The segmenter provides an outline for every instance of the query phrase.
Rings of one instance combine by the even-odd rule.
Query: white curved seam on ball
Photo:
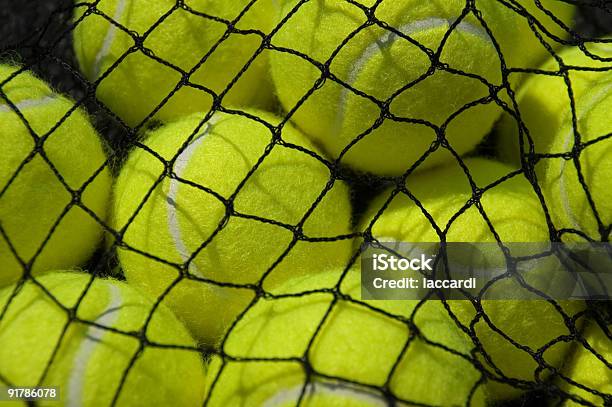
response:
[[[102,60],[107,57],[116,35],[117,27],[113,24],[109,22],[109,28],[107,32],[101,47],[99,51],[96,55],[92,69],[92,75],[91,77],[95,80],[97,80],[100,74]],[[117,7],[113,16],[113,20],[118,23],[124,13],[127,4],[127,0],[118,0]]]
[[[570,202],[571,200],[564,181],[563,180],[565,169],[568,164],[567,160],[562,160],[558,175],[560,188],[561,201],[567,215],[574,228],[579,230],[583,228],[578,218],[571,207]],[[610,93],[612,89],[612,85],[606,87],[592,97],[590,103],[585,108],[582,114],[576,119],[579,124],[587,114]],[[570,143],[574,138],[574,130],[570,124],[570,128],[563,143],[563,151],[565,152],[570,147]],[[578,177],[577,172],[575,177]]]
[[[20,111],[27,109],[32,108],[43,106],[58,98],[54,95],[50,95],[42,98],[36,99],[32,99],[24,100],[18,103],[14,104],[16,108]],[[13,108],[7,104],[0,104],[0,113],[14,112]]]
[[[83,398],[87,369],[89,366],[90,360],[94,353],[100,346],[100,342],[103,342],[104,335],[108,333],[106,330],[91,325],[87,330],[84,339],[76,352],[73,368],[68,379],[67,387],[66,404],[67,407],[77,407],[82,406],[84,402]],[[113,327],[116,323],[120,315],[119,311],[122,304],[122,296],[119,288],[111,284],[107,284],[109,291],[109,301],[105,309],[95,321],[97,324],[109,327]]]
[[[175,178],[171,178],[169,184],[169,189],[167,199],[168,230],[175,247],[182,261],[187,262],[190,258],[192,254],[187,248],[182,236],[180,228],[180,222],[178,218],[178,212],[176,208],[181,182]],[[206,124],[205,129],[179,154],[174,165],[174,172],[178,178],[182,178],[183,173],[186,169],[194,153],[217,122],[217,116],[213,116]],[[199,277],[204,278],[193,261],[189,264],[189,271]]]
[[[368,61],[381,49],[388,48],[397,40],[402,37],[390,31],[386,31],[379,39],[367,47],[350,70],[346,83],[354,85],[359,75]],[[441,18],[428,18],[430,19],[416,21],[402,26],[397,30],[408,36],[429,29],[436,28],[442,26],[451,26],[455,21]],[[491,43],[490,38],[484,29],[462,21],[453,29],[456,31],[470,33],[482,38],[486,42]],[[336,133],[339,134],[343,124],[346,104],[350,90],[344,86],[340,94],[339,108],[336,118]]]
[[[369,403],[370,406],[375,407],[381,406],[382,407],[387,406],[386,401],[379,396],[354,388],[347,387],[340,384],[335,385],[326,383],[307,384],[305,391],[304,398],[312,397],[322,393],[339,397],[345,397]],[[274,407],[286,405],[287,402],[294,402],[298,400],[304,386],[299,384],[286,390],[275,393],[272,397],[265,400],[261,407]]]

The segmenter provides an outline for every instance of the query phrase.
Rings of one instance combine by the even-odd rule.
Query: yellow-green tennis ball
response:
[[[129,126],[136,126],[151,114],[161,120],[169,120],[199,111],[207,111],[212,105],[213,97],[204,87],[218,94],[224,91],[247,64],[264,41],[253,29],[268,35],[278,19],[278,8],[276,0],[257,1],[249,8],[250,0],[229,1],[188,0],[180,7],[175,0],[150,1],[146,0],[101,0],[94,6],[76,0],[74,19],[78,24],[74,31],[74,49],[82,72],[90,81],[100,81],[96,96]],[[222,102],[237,105],[266,104],[272,94],[267,69],[267,56],[265,52],[260,54],[233,86]],[[250,32],[233,32],[225,37],[231,23],[234,30],[251,30]],[[187,83],[182,83],[183,75],[192,72]],[[137,48],[136,39],[142,40],[142,46]],[[154,112],[163,101],[163,107]],[[199,64],[206,55],[206,61]]]
[[[262,298],[247,312],[230,333],[223,347],[225,357],[213,356],[207,377],[208,401],[210,406],[253,405],[295,406],[303,390],[302,406],[363,407],[386,406],[392,398],[399,405],[461,405],[484,406],[486,397],[480,373],[470,360],[470,351],[473,346],[468,336],[456,326],[440,301],[428,301],[417,307],[418,301],[360,301],[360,274],[358,269],[351,269],[339,288],[344,297],[335,301],[332,292],[323,290],[295,296]],[[328,279],[324,271],[304,278],[288,281],[283,290],[294,293],[293,286],[311,286]],[[384,385],[388,391],[388,399],[379,391]],[[408,320],[414,323],[418,331],[411,328]],[[307,377],[306,364],[312,369]]]
[[[547,153],[551,151],[550,146],[566,123],[571,117],[571,101],[568,87],[563,76],[546,74],[531,74],[520,88],[516,96],[519,111],[522,120],[529,131],[535,145],[535,153]],[[609,76],[607,71],[601,70],[611,64],[592,59],[579,47],[567,47],[558,52],[558,57],[562,59],[565,65],[588,68],[597,68],[601,71],[577,69],[568,69],[568,77],[571,83],[572,94],[576,101],[580,100],[585,93],[590,93],[596,84],[605,82]],[[513,164],[520,164],[519,133],[517,120],[508,114],[504,114],[498,125],[499,137],[499,154],[503,161]],[[603,58],[609,57],[612,53],[612,46],[599,43],[584,44],[587,52]],[[549,58],[538,69],[552,73],[561,73],[561,68],[555,59]],[[525,140],[525,152],[528,152],[528,145]]]
[[[508,68],[536,69],[546,58],[552,56],[537,36],[535,32],[542,36],[545,42],[555,51],[562,45],[561,41],[566,40],[570,35],[568,29],[572,28],[576,11],[576,5],[556,0],[538,0],[543,9],[539,7],[535,0],[516,0],[517,5],[511,3],[512,9],[502,3],[493,1],[498,9],[497,12],[503,14],[505,27],[499,24],[490,24],[489,27],[498,42],[506,64]],[[522,73],[511,73],[509,79],[515,83],[520,82],[511,80],[515,78],[524,78]],[[514,35],[507,37],[508,26],[512,27]],[[484,19],[488,18],[486,6],[483,10]],[[529,23],[529,18],[535,19],[533,28]],[[549,16],[546,11],[550,12],[558,21]],[[526,12],[525,16],[521,15],[522,9]],[[477,6],[484,2],[476,2]],[[492,0],[485,0],[485,3]]]
[[[609,114],[612,108],[612,80],[593,84],[592,91],[580,98],[577,108],[578,130],[582,143],[593,142],[578,153],[579,168],[574,162],[561,158],[549,159],[543,163],[543,178],[557,227],[578,230],[583,232],[593,239],[607,241],[610,233],[609,229],[612,222],[612,192],[609,187],[609,181],[612,176],[612,138],[607,137],[612,130],[609,120]],[[575,134],[571,121],[566,121],[550,147],[551,152],[572,152],[575,145]],[[581,177],[586,185],[584,187],[581,182]]]
[[[562,76],[532,75],[517,95],[521,117],[533,140],[535,153],[546,154],[572,153],[576,136],[573,125],[572,103],[574,106],[578,132],[582,143],[589,143],[579,153],[578,160],[586,188],[582,186],[575,162],[562,158],[544,158],[535,168],[544,190],[558,229],[566,228],[581,231],[596,240],[607,238],[601,235],[595,212],[606,229],[612,222],[612,195],[607,187],[608,180],[612,174],[612,162],[608,158],[612,152],[612,139],[605,137],[612,129],[609,123],[608,114],[612,105],[612,82],[606,72],[570,70],[569,75],[573,95],[573,104],[570,99],[568,88]],[[517,165],[520,155],[520,143],[517,121],[507,114],[500,123],[499,148],[501,156]],[[566,65],[599,68],[606,65],[590,59],[578,47],[564,49],[559,55]],[[589,51],[601,56],[610,55],[612,48],[600,45],[589,47]],[[550,60],[541,69],[548,71],[559,71],[557,61]],[[527,154],[529,146],[525,135],[524,149]],[[592,208],[588,193],[593,202],[596,212]],[[570,240],[580,239],[573,236]]]
[[[611,367],[612,361],[612,341],[610,337],[610,326],[606,327],[607,332],[598,324],[591,322],[586,328],[583,334],[585,340],[593,351],[589,350],[582,344],[578,342],[574,343],[575,348],[563,367],[562,374],[574,382],[574,384],[561,378],[557,380],[562,391],[598,406],[607,405],[612,399],[612,371]],[[563,405],[568,406],[584,405],[568,398]],[[592,390],[587,392],[584,388]]]
[[[570,31],[573,27],[576,14],[577,8],[574,4],[556,0],[540,0],[539,2],[543,9],[538,6],[535,0],[517,0],[550,34],[545,34],[541,28],[536,25],[536,29],[544,38],[547,43],[554,49],[558,49],[562,44],[555,39],[547,37],[551,35],[563,40],[570,38]],[[528,55],[529,60],[531,64],[526,66],[528,68],[534,68],[550,55],[549,51],[543,46],[530,27],[526,30],[529,25],[528,19],[523,19],[523,24],[527,26],[522,31],[526,33],[523,40],[516,40],[519,44],[518,49],[522,48],[524,53]],[[524,47],[528,41],[534,43],[530,47],[530,51],[526,51]],[[546,11],[550,12],[553,17],[546,13]],[[555,18],[563,24],[562,26]]]
[[[292,115],[292,120],[308,135],[321,144],[332,157],[337,158],[347,146],[370,128],[377,127],[352,146],[342,158],[342,162],[357,169],[385,175],[395,175],[403,173],[427,152],[437,137],[436,131],[422,121],[445,127],[446,137],[452,147],[460,154],[470,151],[488,132],[501,111],[495,103],[483,103],[490,93],[487,83],[499,85],[502,81],[499,58],[491,39],[474,14],[469,12],[445,39],[451,26],[461,15],[467,3],[462,0],[379,2],[374,17],[381,23],[363,26],[368,21],[364,10],[349,2],[326,0],[303,3],[273,37],[273,45],[295,50],[322,64],[333,56],[326,79]],[[311,62],[292,53],[277,51],[270,56],[272,76],[280,102],[290,112],[324,74]],[[401,120],[393,120],[386,115],[379,127],[377,121],[382,116],[381,107],[386,100],[391,101],[388,112]],[[422,168],[440,164],[441,155],[433,155],[423,162]],[[285,4],[282,14],[287,16],[298,2],[290,1]],[[497,9],[487,2],[482,7],[491,7],[489,14],[497,24]],[[440,48],[439,60],[434,68],[431,60]],[[420,43],[421,48],[408,40],[407,36]],[[364,5],[371,6],[375,1],[367,1]],[[453,70],[461,71],[470,75],[457,74]],[[416,123],[404,119],[417,119]]]
[[[0,287],[16,281],[26,268],[22,263],[31,266],[34,272],[80,266],[89,258],[102,238],[102,227],[95,217],[101,222],[105,221],[110,194],[111,178],[108,170],[104,167],[106,156],[100,139],[84,111],[75,107],[75,103],[67,98],[54,92],[48,85],[31,74],[14,66],[0,64]],[[78,202],[73,202],[76,191],[80,191]]]
[[[109,279],[98,279],[84,273],[68,272],[53,272],[37,279],[38,284],[28,280],[20,289],[12,285],[0,292],[0,308],[3,312],[0,321],[0,384],[15,386],[58,386],[62,405],[95,406],[111,405],[124,406],[147,405],[165,405],[190,406],[201,405],[203,401],[204,371],[201,359],[194,342],[185,327],[163,305],[153,310],[154,302],[125,283]],[[148,342],[141,349],[141,339],[137,333],[142,330]],[[57,406],[57,400],[39,404],[45,406]],[[74,311],[74,316],[70,318],[70,311]]]
[[[149,151],[139,147],[131,153],[117,181],[113,209],[112,227],[118,231],[125,229],[118,256],[128,281],[159,297],[179,275],[179,266],[186,266],[192,278],[182,281],[171,290],[167,298],[168,303],[201,341],[213,346],[255,294],[253,288],[270,269],[263,283],[266,289],[291,277],[317,270],[346,265],[351,255],[353,241],[341,237],[351,233],[351,208],[347,185],[337,180],[328,186],[332,176],[329,168],[309,153],[321,154],[304,136],[290,125],[284,127],[281,135],[283,142],[273,143],[272,131],[262,122],[244,116],[217,112],[200,127],[205,114],[197,114],[169,124],[149,134],[144,142]],[[263,111],[249,111],[253,115],[270,124],[278,123],[279,119]],[[308,215],[300,232],[295,228]],[[172,162],[167,169],[163,161]]]
[[[525,386],[534,388],[538,386],[536,375],[538,362],[528,351],[517,347],[495,330],[500,331],[517,343],[527,347],[534,353],[558,338],[571,333],[562,316],[552,305],[544,300],[481,300],[481,306],[493,326],[480,316],[470,301],[450,301],[451,308],[463,325],[471,329],[494,364],[507,378],[526,381]],[[496,242],[493,233],[478,209],[472,204],[458,216],[454,218],[473,197],[472,188],[462,168],[456,163],[451,165],[415,175],[407,179],[407,188],[420,202],[438,227],[446,233],[446,242]],[[526,179],[514,177],[485,191],[480,199],[483,209],[502,242],[545,242],[549,240],[547,227],[542,208]],[[372,226],[371,231],[375,238],[392,239],[399,242],[439,242],[441,238],[419,206],[404,194],[396,196]],[[506,165],[485,159],[473,158],[464,160],[477,186],[483,188],[511,173],[512,169]],[[568,345],[562,341],[544,351],[543,358],[549,365],[560,367],[567,353]],[[510,399],[521,394],[521,389],[492,380],[488,386],[494,399]],[[390,195],[390,191],[381,195],[373,204],[361,224],[360,229],[365,231]],[[557,301],[558,305],[570,316],[584,308],[583,303],[578,301]],[[539,268],[533,277],[528,271],[522,276],[527,280],[533,278],[568,279],[570,276],[546,275]],[[504,380],[488,363],[483,361],[494,377]],[[502,280],[502,287],[518,288],[510,281]],[[543,370],[539,381],[544,380],[546,374]],[[511,251],[512,256],[522,255]]]

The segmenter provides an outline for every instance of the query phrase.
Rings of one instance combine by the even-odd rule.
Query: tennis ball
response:
[[[537,36],[536,31],[554,51],[562,46],[562,41],[568,39],[576,12],[576,5],[556,0],[539,0],[540,6],[533,0],[516,0],[508,5],[498,2],[494,2],[498,8],[497,12],[502,14],[506,27],[502,27],[498,24],[489,24],[489,28],[498,42],[506,64],[507,68],[536,69],[545,59],[551,57],[550,53]],[[521,72],[513,72],[509,79],[517,85],[524,76]],[[483,7],[483,17],[489,20],[488,7]],[[509,25],[515,34],[509,37],[506,33]],[[530,20],[533,20],[533,27],[530,26]]]
[[[586,188],[581,183],[576,163],[563,157],[544,158],[535,166],[538,178],[547,196],[557,228],[578,230],[596,240],[606,240],[605,232],[600,232],[596,212],[605,229],[612,223],[612,197],[607,186],[607,180],[612,174],[612,163],[607,159],[612,151],[612,139],[604,138],[611,130],[607,118],[612,102],[612,84],[607,71],[570,70],[568,74],[571,85],[572,99],[563,77],[543,75],[531,75],[517,96],[518,108],[522,120],[534,144],[534,152],[541,154],[572,154],[577,135],[582,143],[590,143],[580,150],[577,159]],[[520,159],[520,136],[516,119],[506,114],[500,122],[499,141],[500,156],[517,166]],[[578,47],[564,49],[559,55],[567,65],[591,68],[601,68],[606,64],[591,59]],[[612,47],[604,45],[593,45],[588,51],[600,56],[610,55]],[[559,71],[558,63],[552,60],[543,65],[542,71]],[[578,135],[574,130],[572,104],[575,112]],[[525,135],[523,142],[525,153],[529,152],[528,140]],[[571,240],[580,240],[576,234],[565,238]],[[589,200],[589,195],[593,202],[593,208]]]
[[[563,76],[557,74],[563,73],[558,62],[554,58],[550,58],[538,68],[551,74],[530,74],[517,93],[516,97],[522,122],[529,131],[534,143],[536,153],[548,153],[552,143],[561,129],[571,117],[571,101],[568,87]],[[609,67],[609,63],[601,62],[594,58],[606,58],[612,54],[612,46],[602,43],[584,44],[585,52],[579,47],[567,47],[558,52],[558,56],[566,66],[573,66],[587,68],[596,68],[601,70],[568,69],[567,73],[571,86],[571,90],[575,100],[579,101],[584,93],[590,93],[596,84],[605,82],[609,73],[600,69]],[[499,135],[499,156],[506,162],[513,164],[520,163],[519,137],[517,120],[510,115],[504,114],[501,119],[498,126]],[[529,144],[524,144],[527,150]]]
[[[561,378],[558,379],[559,387],[568,394],[596,405],[604,406],[606,401],[612,400],[612,370],[609,366],[612,362],[612,342],[610,338],[610,326],[606,327],[606,331],[596,323],[592,322],[586,328],[582,335],[592,350],[587,349],[583,344],[576,342],[572,353],[564,365],[562,374],[574,382],[573,384]],[[568,398],[563,405],[568,406],[584,405]],[[591,390],[587,392],[584,388]]]
[[[119,258],[128,281],[158,296],[173,285],[167,299],[170,306],[186,323],[199,340],[213,346],[255,294],[254,286],[263,280],[263,288],[270,288],[290,277],[317,270],[348,264],[353,244],[345,235],[351,234],[351,210],[348,188],[341,180],[333,182],[329,167],[311,154],[320,154],[305,137],[289,124],[282,129],[282,141],[274,142],[269,126],[280,119],[260,111],[250,111],[258,120],[244,116],[217,112],[202,125],[204,115],[193,115],[150,132],[145,141],[146,149],[138,148],[131,153],[117,181],[113,206],[113,228],[122,233]],[[173,286],[181,269],[186,269],[190,275]],[[307,216],[300,230],[295,227]]]
[[[267,55],[261,52],[247,68],[247,64],[255,55],[263,41],[262,36],[273,28],[279,13],[276,0],[257,1],[251,6],[249,0],[222,2],[210,0],[186,0],[179,6],[175,0],[150,1],[146,0],[100,0],[94,7],[76,0],[75,5],[74,20],[77,24],[74,30],[74,48],[81,71],[90,81],[99,81],[95,95],[129,126],[136,126],[151,115],[163,121],[174,119],[194,112],[210,110],[213,102],[212,91],[217,95],[232,87],[222,101],[236,105],[268,104],[272,94],[268,76]],[[244,74],[233,83],[240,73]]]
[[[542,358],[548,365],[560,367],[567,353],[569,345],[563,341],[553,342],[570,332],[559,309],[568,315],[573,315],[585,307],[580,301],[557,301],[553,304],[541,299],[526,300],[482,299],[479,303],[482,308],[482,314],[473,302],[463,300],[449,301],[452,310],[459,320],[479,341],[484,364],[493,376],[488,386],[492,399],[503,400],[518,396],[522,391],[537,387],[546,376],[546,371],[539,371],[536,352],[542,351]],[[383,239],[392,239],[399,242],[440,242],[443,235],[447,242],[496,242],[494,235],[485,218],[471,200],[475,198],[470,183],[462,168],[457,163],[409,177],[406,184],[407,189],[422,204],[423,210],[405,194],[395,195],[387,207],[383,206],[392,192],[385,192],[373,202],[359,229],[364,231],[371,227],[372,237]],[[478,200],[489,221],[502,242],[547,242],[548,232],[542,208],[528,182],[524,178],[513,177],[484,191]],[[463,160],[477,187],[484,189],[512,172],[511,168],[503,164],[480,158]],[[527,269],[520,274],[527,282],[551,279],[567,284],[571,278],[553,268]],[[509,276],[493,284],[493,289],[525,290]],[[525,255],[519,251],[509,251],[512,256]],[[432,218],[436,229],[425,214]],[[383,207],[384,211],[376,218]]]
[[[287,111],[292,111],[291,119],[308,135],[323,146],[335,160],[348,148],[340,161],[359,170],[385,175],[402,174],[422,157],[437,139],[436,126],[443,130],[449,145],[460,154],[470,151],[489,132],[501,109],[490,99],[489,85],[501,84],[501,72],[498,54],[489,36],[474,14],[469,12],[446,37],[451,27],[462,15],[466,2],[461,0],[378,2],[373,18],[379,23],[369,24],[364,10],[352,3],[327,0],[303,3],[272,38],[273,45],[294,50],[308,56],[308,60],[293,53],[278,51],[270,55],[272,77],[281,103]],[[440,164],[441,155],[431,155],[421,164],[423,168]],[[483,7],[491,7],[489,14],[493,19],[500,8],[484,2]],[[286,2],[282,14],[289,15],[296,2]],[[315,64],[330,61],[328,74]],[[375,1],[369,1],[363,6],[371,6]],[[383,106],[389,101],[388,111]],[[318,84],[321,77],[327,78]]]
[[[84,273],[68,272],[54,272],[38,278],[36,283],[30,280],[20,287],[12,286],[0,291],[0,308],[3,312],[0,321],[0,383],[13,386],[55,386],[59,388],[62,405],[97,406],[172,405],[187,406],[202,405],[203,399],[204,369],[198,352],[190,350],[196,346],[184,326],[163,305],[154,310],[154,303],[133,288],[121,282],[109,279],[98,279]],[[44,406],[57,405],[57,401],[40,402]],[[146,336],[147,342],[143,344],[140,334]]]
[[[360,301],[360,269],[351,269],[341,283],[338,296],[321,285],[319,290],[292,296],[262,298],[246,313],[229,334],[223,348],[224,356],[214,355],[207,376],[208,401],[211,406],[254,405],[295,406],[303,392],[302,406],[361,406],[412,405],[486,405],[486,396],[480,373],[469,358],[473,346],[468,336],[458,328],[440,302],[428,301],[419,305],[419,301]],[[283,286],[283,291],[296,292],[292,286],[310,286],[328,278],[323,272],[288,281]],[[388,394],[380,392],[384,385]]]
[[[581,97],[577,112],[578,122],[578,132],[581,144],[592,142],[578,153],[577,163],[560,158],[549,159],[543,163],[543,178],[558,228],[569,228],[583,232],[593,239],[607,241],[609,236],[612,222],[612,193],[609,188],[609,180],[612,175],[612,162],[610,158],[612,151],[612,138],[607,137],[612,130],[609,121],[609,113],[612,106],[612,80],[593,85],[592,92]],[[570,121],[567,121],[550,147],[552,151],[563,151],[569,153],[574,151],[576,134]],[[584,239],[572,236],[571,240]]]
[[[16,281],[28,266],[34,272],[80,266],[91,256],[102,237],[101,222],[105,221],[111,186],[111,179],[108,169],[104,166],[106,159],[101,141],[84,111],[76,107],[74,102],[52,91],[48,85],[30,73],[15,66],[0,65],[0,171],[0,287]]]

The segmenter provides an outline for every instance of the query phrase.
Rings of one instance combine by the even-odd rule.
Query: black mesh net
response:
[[[21,399],[24,404],[47,405],[53,397],[62,405],[363,406],[402,405],[612,405],[612,338],[609,300],[581,301],[537,296],[534,300],[438,299],[434,293],[420,301],[361,300],[360,255],[369,244],[382,249],[384,242],[493,242],[502,247],[511,242],[609,243],[612,212],[609,180],[612,175],[612,55],[610,6],[606,1],[544,0],[391,1],[387,0],[163,0],[48,1],[0,2],[0,365],[0,400]],[[516,273],[521,256],[504,248],[506,271],[502,277],[528,289],[530,284]],[[554,279],[535,269],[536,279]]]

